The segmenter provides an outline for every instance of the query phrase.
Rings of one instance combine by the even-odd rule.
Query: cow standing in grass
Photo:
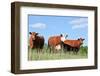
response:
[[[68,35],[64,36],[62,34],[59,36],[53,36],[49,37],[48,42],[48,46],[50,50],[50,52],[56,53],[58,51],[62,49],[62,44],[61,46],[62,43]]]
[[[80,46],[84,43],[82,42],[86,39],[80,38],[76,40],[65,40],[63,43],[64,50],[65,52],[67,51],[71,52],[69,51],[72,51],[77,54],[80,48]]]
[[[37,49],[37,52],[41,52],[43,48],[44,44],[44,37],[42,36],[38,36],[38,33],[34,32],[30,32],[30,36],[29,41],[31,50],[32,49]]]

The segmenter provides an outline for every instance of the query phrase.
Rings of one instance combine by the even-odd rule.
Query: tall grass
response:
[[[87,56],[88,52],[88,47],[86,46],[82,46],[77,54],[74,54],[73,51],[69,52],[66,52],[66,53],[62,50],[63,51],[59,50],[61,51],[57,51],[57,53],[50,53],[50,49],[47,49],[47,45],[45,44],[43,49],[42,52],[38,53],[37,54],[37,49],[30,49],[28,46],[28,60],[50,60],[63,59],[81,59],[89,57]]]

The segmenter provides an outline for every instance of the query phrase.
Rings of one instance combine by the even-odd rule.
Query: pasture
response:
[[[65,59],[83,59],[88,57],[88,47],[86,46],[81,46],[81,47],[78,53],[76,54],[72,52],[74,51],[66,52],[66,53],[62,50],[61,50],[56,53],[50,53],[50,49],[47,50],[47,45],[45,44],[43,49],[42,52],[39,53],[38,54],[36,49],[30,49],[32,48],[28,47],[28,59],[29,61],[33,60],[37,61],[35,60],[52,60]]]

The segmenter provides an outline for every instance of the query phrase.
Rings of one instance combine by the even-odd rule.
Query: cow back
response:
[[[50,37],[48,41],[48,44],[51,46],[55,46],[61,43],[61,37],[59,36],[53,36],[55,37]]]
[[[64,44],[68,45],[72,47],[80,47],[80,41],[78,40],[66,40],[65,39]]]

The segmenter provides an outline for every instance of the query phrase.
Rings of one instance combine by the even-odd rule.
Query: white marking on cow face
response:
[[[64,42],[68,36],[68,34],[61,34],[61,41]]]
[[[82,42],[86,39],[79,38],[81,39],[77,39],[79,40],[82,45],[84,43]]]
[[[32,32],[30,32],[30,34],[33,40],[35,40],[37,35],[38,35],[38,33]]]
[[[61,41],[65,42],[64,41],[66,40],[64,36],[62,36],[61,39]]]
[[[55,49],[60,50],[61,49],[61,45],[59,43],[55,48]]]
[[[35,36],[33,35],[32,34],[32,39],[35,40]]]

